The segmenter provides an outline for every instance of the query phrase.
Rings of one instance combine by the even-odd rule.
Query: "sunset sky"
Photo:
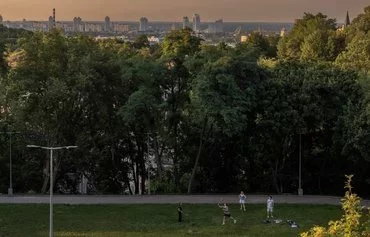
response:
[[[343,22],[345,17],[346,12],[348,9],[351,19],[363,11],[364,7],[370,4],[370,0],[182,0],[184,1],[176,0],[0,0],[0,14],[6,20],[20,20],[24,18],[28,20],[47,20],[52,13],[52,8],[56,7],[56,16],[57,20],[72,20],[74,16],[79,16],[84,20],[103,20],[105,16],[110,16],[112,21],[130,20],[137,21],[141,16],[145,16],[151,21],[181,21],[183,16],[187,16],[191,17],[194,13],[200,14],[202,21],[213,21],[219,19],[226,21],[237,21],[292,22],[294,19],[302,17],[304,12],[316,13],[320,11],[332,18],[337,18],[338,22]]]

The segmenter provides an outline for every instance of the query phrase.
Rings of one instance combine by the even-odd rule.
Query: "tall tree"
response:
[[[292,30],[278,43],[278,56],[282,59],[305,59],[313,56],[322,59],[329,60],[333,57],[332,53],[339,50],[333,50],[337,47],[341,47],[335,43],[332,38],[327,38],[332,35],[336,29],[336,21],[327,17],[321,13],[314,15],[310,13],[305,13],[302,19],[297,19]]]

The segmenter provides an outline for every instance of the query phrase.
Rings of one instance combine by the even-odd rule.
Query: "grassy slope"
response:
[[[225,236],[255,237],[278,236],[296,236],[301,232],[307,230],[315,224],[325,224],[331,219],[338,219],[341,212],[339,206],[319,205],[276,205],[274,214],[277,218],[294,220],[301,226],[297,229],[291,228],[286,224],[263,224],[262,222],[265,218],[265,205],[247,205],[247,212],[241,212],[236,204],[230,207],[232,214],[239,220],[235,225],[230,221],[225,226],[221,226],[222,218],[222,211],[215,205],[193,205],[187,204],[183,206],[186,213],[185,222],[181,224],[177,223],[177,205],[144,205],[79,205],[75,206],[67,205],[54,205],[54,230],[55,236],[72,237],[82,236],[105,237],[144,237],[197,236]],[[28,237],[48,236],[49,224],[49,205],[0,205],[0,237]]]

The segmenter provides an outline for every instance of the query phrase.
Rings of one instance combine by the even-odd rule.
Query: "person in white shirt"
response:
[[[226,218],[232,219],[235,225],[236,222],[236,219],[233,217],[232,217],[230,212],[229,209],[228,205],[225,202],[222,206],[219,202],[218,205],[221,209],[222,209],[224,214],[223,215],[223,220],[222,225],[225,225]]]
[[[240,194],[239,195],[240,210],[242,210],[246,211],[245,204],[246,196],[242,190]]]
[[[273,218],[273,213],[274,201],[271,195],[269,195],[267,201],[267,218],[271,218],[269,217]]]

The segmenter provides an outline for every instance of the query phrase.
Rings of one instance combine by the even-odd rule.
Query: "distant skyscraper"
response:
[[[346,16],[346,17],[344,25],[346,27],[350,25],[350,20],[348,10]]]
[[[140,17],[140,22],[139,31],[143,32],[148,31],[148,19],[144,17],[142,17],[141,19]]]
[[[190,24],[189,19],[186,15],[184,18],[183,16],[183,28],[182,26],[183,29],[188,28],[190,28]]]
[[[54,24],[53,23],[53,17],[51,16],[49,16],[48,23],[48,28],[51,29],[52,29]]]
[[[109,32],[111,31],[111,22],[109,16],[106,16],[105,18],[104,31]]]
[[[49,16],[48,22],[48,26],[49,30],[56,27],[55,14],[55,8],[53,8],[52,16]]]
[[[215,33],[223,33],[223,21],[224,20],[220,19],[216,21],[215,24]]]
[[[200,23],[201,23],[199,14],[194,14],[193,19],[193,31],[195,32],[199,32],[200,30]]]
[[[209,26],[207,32],[213,34],[219,33],[223,33],[223,20],[221,19],[219,20],[218,20],[213,23],[209,24]]]
[[[84,26],[81,18],[79,17],[74,17],[73,20],[73,31],[76,32],[84,32]]]

